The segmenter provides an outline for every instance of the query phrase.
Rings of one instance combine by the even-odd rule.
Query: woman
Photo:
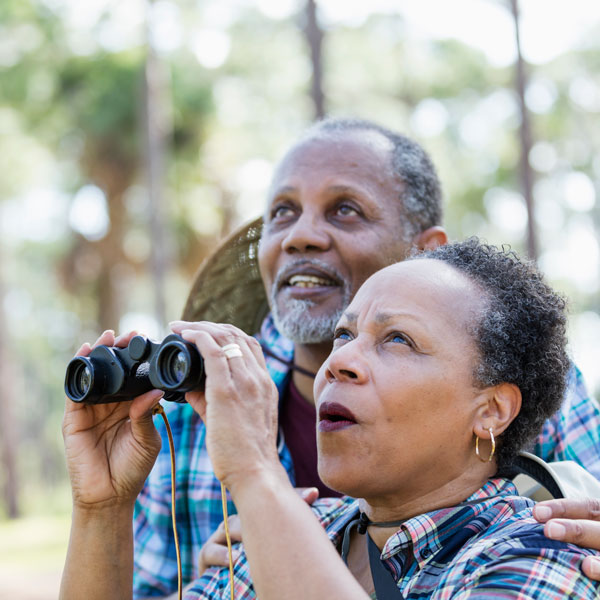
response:
[[[373,569],[386,568],[383,574],[405,597],[448,598],[452,597],[595,598],[598,586],[581,575],[580,561],[591,552],[544,538],[541,526],[531,518],[531,501],[518,497],[510,481],[501,477],[520,448],[535,436],[543,421],[558,408],[567,370],[564,305],[531,267],[519,262],[513,255],[471,240],[435,250],[377,272],[360,289],[336,328],[334,348],[314,381],[318,412],[319,474],[327,485],[357,499],[319,501],[314,508],[326,532],[291,487],[275,453],[277,395],[266,372],[259,344],[233,327],[205,323],[177,324],[174,329],[198,346],[207,370],[206,391],[189,393],[187,399],[207,422],[207,444],[217,477],[228,487],[239,511],[245,547],[235,566],[236,598],[365,598],[374,591]],[[131,540],[121,530],[130,524],[132,505],[158,449],[150,413],[158,398],[152,391],[126,407],[67,407],[64,428],[68,462],[74,491],[73,529],[62,590],[62,598],[128,597],[131,589]],[[210,570],[187,592],[186,597],[229,597],[226,571]],[[238,344],[240,352],[222,351],[228,344]],[[99,342],[112,344],[110,332]]]

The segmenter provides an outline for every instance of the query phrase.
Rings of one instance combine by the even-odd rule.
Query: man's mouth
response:
[[[276,278],[276,289],[280,290],[286,288],[307,289],[322,288],[343,287],[344,283],[340,274],[328,265],[311,259],[299,261],[286,267],[279,272]]]
[[[344,406],[334,402],[324,402],[319,408],[319,415],[318,430],[321,432],[328,432],[340,430],[358,424],[352,412]]]
[[[308,288],[332,286],[338,285],[331,279],[310,275],[293,275],[283,284],[286,286]]]

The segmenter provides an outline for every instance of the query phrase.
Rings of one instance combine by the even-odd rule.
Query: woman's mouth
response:
[[[335,402],[324,402],[319,407],[318,432],[331,432],[340,430],[358,424],[352,412],[345,407]]]

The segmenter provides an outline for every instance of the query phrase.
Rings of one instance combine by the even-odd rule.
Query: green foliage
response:
[[[155,241],[148,230],[150,208],[145,178],[144,89],[145,48],[138,39],[114,52],[102,46],[99,32],[111,15],[105,14],[86,33],[92,43],[86,53],[77,50],[66,14],[68,3],[33,0],[0,1],[0,40],[11,40],[11,55],[0,42],[0,146],[4,167],[0,175],[0,210],[17,213],[28,195],[49,189],[57,192],[55,225],[33,235],[38,212],[46,215],[42,200],[28,218],[33,227],[26,232],[7,225],[0,243],[9,324],[7,333],[19,375],[15,384],[21,440],[20,467],[29,479],[46,482],[64,478],[59,431],[63,400],[62,378],[67,361],[81,341],[92,341],[98,333],[106,285],[114,286],[112,328],[126,312],[152,315],[153,288],[147,258]],[[175,3],[180,16],[181,43],[157,53],[166,76],[165,109],[168,124],[165,175],[164,232],[167,237],[167,318],[179,317],[193,272],[220,237],[243,218],[259,214],[265,185],[244,174],[244,167],[274,164],[288,145],[312,119],[310,58],[299,13],[278,20],[265,17],[253,3],[192,2]],[[513,67],[493,67],[482,52],[454,39],[420,39],[413,36],[401,14],[372,14],[363,24],[327,27],[323,45],[323,82],[329,114],[371,118],[416,138],[429,150],[439,170],[447,201],[446,224],[452,238],[478,233],[495,243],[511,242],[518,250],[524,247],[524,231],[495,220],[489,189],[515,194],[520,190],[518,118]],[[591,37],[586,47],[575,48],[547,64],[529,68],[532,80],[548,86],[556,95],[546,110],[532,113],[533,141],[545,141],[557,158],[549,167],[536,170],[537,181],[559,191],[563,177],[575,169],[596,183],[600,175],[598,110],[573,93],[574,84],[597,86],[600,57],[599,36]],[[543,254],[565,244],[564,232],[584,221],[599,229],[599,204],[580,212],[560,196],[540,192],[536,199],[542,215],[538,224]],[[103,240],[88,239],[68,226],[72,197],[83,185],[95,184],[105,191],[111,227]],[[575,313],[599,310],[599,288],[585,287],[565,270],[553,274],[554,281],[575,298]],[[206,66],[196,56],[193,44],[210,29],[221,32],[230,45],[223,63]]]

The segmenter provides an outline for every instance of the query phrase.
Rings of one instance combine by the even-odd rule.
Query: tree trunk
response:
[[[4,477],[2,495],[8,517],[12,519],[18,517],[20,513],[18,499],[18,480],[16,463],[17,449],[17,440],[14,407],[16,403],[14,367],[11,358],[10,349],[7,339],[7,327],[4,309],[4,300],[5,296],[4,281],[2,275],[2,246],[0,242],[0,452]]]
[[[313,101],[315,112],[315,118],[318,119],[325,117],[325,103],[322,82],[323,77],[322,68],[322,50],[323,32],[319,25],[317,17],[317,8],[315,0],[307,0],[305,11],[306,11],[306,21],[304,31],[310,50],[312,68],[311,91],[311,97]]]
[[[529,161],[529,157],[532,141],[529,112],[525,102],[525,91],[527,84],[527,76],[524,62],[521,51],[520,38],[518,0],[510,0],[512,14],[514,19],[517,56],[516,65],[516,87],[519,100],[521,117],[520,134],[521,152],[520,161],[521,181],[523,193],[526,203],[528,217],[527,238],[527,250],[530,259],[537,260],[538,255],[533,196],[532,192],[533,184],[533,173]]]
[[[149,226],[152,243],[151,248],[150,267],[154,286],[155,317],[162,328],[166,322],[165,278],[168,260],[165,228],[164,203],[165,151],[168,132],[167,87],[167,75],[164,64],[160,60],[152,46],[151,19],[147,18],[147,51],[144,75],[145,117],[144,121],[145,139],[146,177],[150,204]],[[153,0],[148,3],[148,9],[152,10]]]

